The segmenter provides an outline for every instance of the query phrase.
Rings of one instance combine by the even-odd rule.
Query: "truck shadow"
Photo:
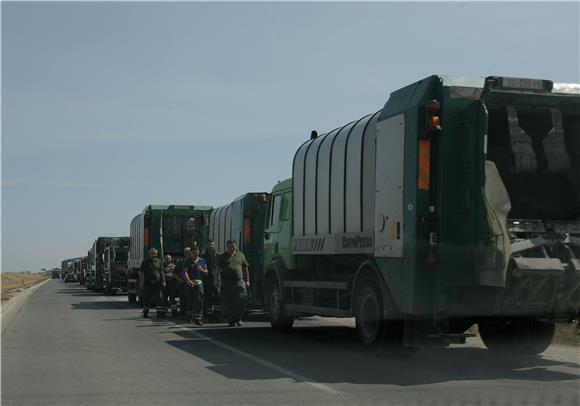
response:
[[[469,347],[461,348],[423,349],[412,351],[401,349],[384,351],[378,354],[371,354],[361,347],[354,329],[346,327],[299,327],[287,334],[279,334],[266,327],[233,328],[221,327],[210,327],[173,332],[184,339],[167,341],[172,346],[212,364],[207,368],[228,378],[244,380],[289,378],[269,365],[274,365],[319,383],[385,384],[403,386],[476,380],[497,379],[521,380],[549,382],[580,379],[580,366],[578,362],[560,362],[534,356],[498,356],[485,349]],[[562,372],[548,369],[561,366],[573,368],[575,372]]]

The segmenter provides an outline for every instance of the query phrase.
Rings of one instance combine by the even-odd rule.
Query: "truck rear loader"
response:
[[[555,322],[569,322],[580,314],[580,85],[539,80],[502,77],[474,78],[431,76],[393,92],[382,110],[318,136],[316,132],[294,154],[292,178],[276,185],[269,200],[264,246],[265,302],[273,329],[288,330],[297,316],[355,317],[357,331],[365,347],[377,348],[391,341],[411,346],[463,343],[469,335],[465,332],[477,322],[481,337],[489,349],[534,354],[544,351],[553,338]]]

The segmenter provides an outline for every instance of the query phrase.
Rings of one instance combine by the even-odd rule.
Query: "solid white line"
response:
[[[287,369],[257,357],[244,351],[240,350],[229,345],[214,339],[196,331],[186,330],[190,333],[194,333],[198,338],[206,340],[217,346],[241,356],[261,365],[276,371],[297,381],[308,385],[316,389],[332,394],[339,394],[340,392],[326,385],[320,383],[314,382],[309,378],[291,371]]]

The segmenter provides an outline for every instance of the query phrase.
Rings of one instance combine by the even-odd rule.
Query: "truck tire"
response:
[[[292,327],[295,318],[284,314],[284,302],[282,301],[280,289],[278,281],[276,277],[271,277],[268,279],[267,292],[268,311],[271,327],[275,330],[280,332],[289,331]]]
[[[498,352],[525,355],[536,355],[545,351],[551,343],[554,335],[555,327],[554,323],[538,321],[534,319],[527,318],[525,319],[516,319],[498,322],[496,321],[482,322],[478,323],[479,332],[484,343],[489,350]]]
[[[130,294],[132,293],[128,294],[128,302],[131,303],[136,303],[137,298],[136,294]]]
[[[376,352],[381,350],[386,336],[386,321],[383,316],[383,303],[380,291],[377,287],[378,282],[373,284],[374,278],[370,278],[357,289],[355,299],[356,300],[355,313],[356,328],[360,339],[364,347],[372,351]]]

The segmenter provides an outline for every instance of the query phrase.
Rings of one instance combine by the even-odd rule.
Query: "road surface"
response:
[[[275,334],[264,320],[248,321],[242,327],[229,328],[222,323],[196,327],[166,319],[142,319],[139,308],[128,305],[126,296],[106,297],[89,292],[77,284],[68,285],[59,280],[50,280],[32,295],[2,337],[2,405],[237,405],[357,405],[361,404],[428,405],[578,405],[580,401],[580,354],[576,348],[553,346],[540,357],[498,357],[485,350],[479,340],[454,348],[422,350],[412,353],[402,351],[372,355],[360,348],[351,320],[313,318],[297,321],[291,334]]]

